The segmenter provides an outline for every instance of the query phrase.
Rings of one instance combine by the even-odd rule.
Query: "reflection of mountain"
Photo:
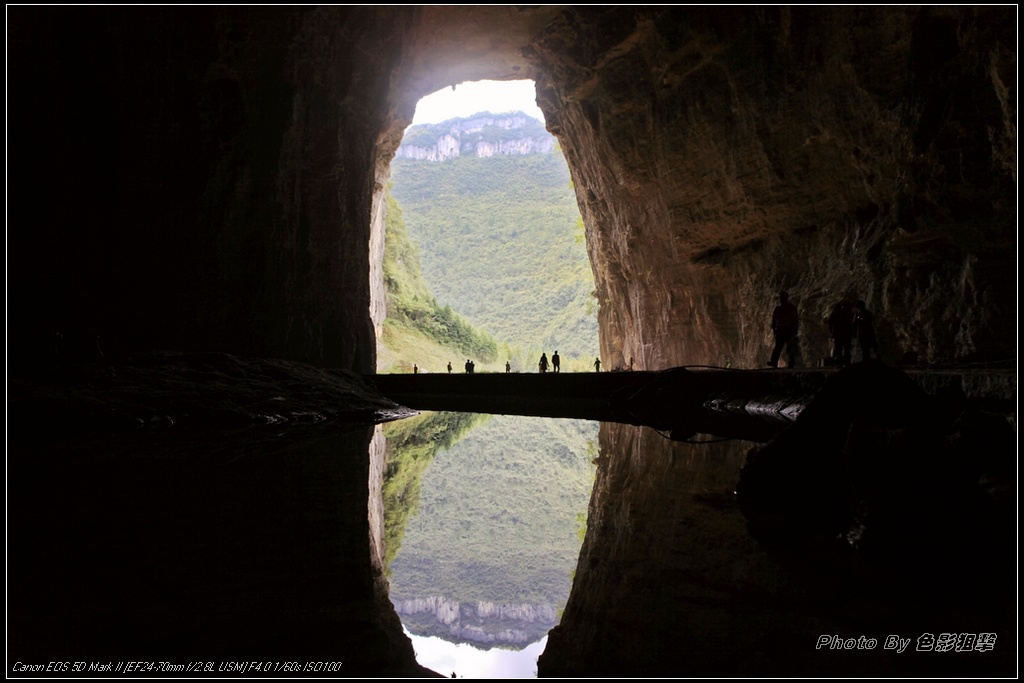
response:
[[[450,640],[522,646],[539,639],[557,623],[557,616],[568,597],[580,545],[580,520],[585,513],[593,481],[592,450],[599,425],[593,422],[505,416],[493,416],[447,450],[439,451],[420,479],[418,510],[406,522],[401,549],[389,563],[390,595],[407,628],[418,635],[435,635]]]
[[[385,512],[385,566],[389,567],[399,549],[407,520],[418,512],[420,480],[424,471],[439,450],[450,448],[478,423],[487,419],[484,414],[436,412],[391,422],[383,427],[387,445],[386,466],[382,491],[383,505]]]
[[[406,628],[417,635],[438,637],[449,641],[496,645],[524,646],[541,639],[558,622],[558,611],[551,605],[517,604],[499,604],[478,601],[461,603],[457,600],[440,597],[400,599],[391,599]]]

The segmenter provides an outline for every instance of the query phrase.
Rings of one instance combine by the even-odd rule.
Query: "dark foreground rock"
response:
[[[46,662],[153,662],[162,675],[238,676],[240,662],[269,662],[278,676],[433,676],[416,664],[412,648],[389,601],[382,568],[381,521],[370,503],[381,460],[371,447],[375,422],[400,410],[355,379],[297,364],[214,355],[161,354],[114,365],[65,368],[40,381],[18,380],[9,406],[8,481],[8,675],[35,675],[29,667]]]
[[[1016,587],[1015,436],[1004,414],[978,413],[961,401],[938,401],[900,371],[879,367],[859,367],[834,374],[792,426],[768,444],[704,437],[701,443],[675,441],[648,427],[602,424],[597,477],[588,515],[588,526],[570,599],[537,665],[540,677],[683,677],[1012,676],[1016,670]]]

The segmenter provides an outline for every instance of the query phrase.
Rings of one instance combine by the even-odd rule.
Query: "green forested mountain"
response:
[[[449,449],[470,431],[476,425],[486,421],[490,417],[481,414],[443,412],[427,412],[413,417],[385,424],[383,430],[386,441],[386,464],[382,492],[383,505],[385,513],[385,565],[387,569],[399,550],[407,521],[418,513],[422,474],[439,451]]]
[[[510,344],[519,369],[532,370],[541,351],[558,350],[563,359],[582,357],[587,368],[599,351],[593,278],[583,240],[582,224],[564,158],[558,150],[549,153],[460,156],[443,161],[395,159],[392,164],[392,193],[401,208],[409,238],[420,246],[422,278],[441,304],[449,306],[498,341]],[[423,143],[423,132],[414,127],[406,133]]]
[[[511,416],[492,416],[465,433],[465,423],[452,414],[440,413],[423,423],[425,431],[412,438],[409,431],[398,431],[404,421],[384,429],[388,439],[388,475],[385,486],[385,517],[387,529],[405,528],[398,551],[388,548],[390,591],[393,601],[440,596],[462,603],[524,604],[547,605],[559,611],[567,599],[581,543],[581,531],[593,482],[598,423]],[[402,470],[416,474],[416,489],[403,484]],[[438,448],[443,439],[453,445]]]
[[[387,302],[387,310],[382,339],[378,342],[378,372],[410,371],[414,365],[426,372],[442,372],[448,362],[461,369],[463,364],[459,359],[472,358],[497,370],[499,346],[493,337],[476,329],[447,305],[439,304],[422,278],[420,271],[420,249],[408,236],[400,207],[389,192],[387,198],[385,249],[383,271]]]

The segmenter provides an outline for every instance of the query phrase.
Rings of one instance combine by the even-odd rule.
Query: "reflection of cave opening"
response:
[[[412,639],[421,664],[437,671],[446,670],[439,660],[451,656],[461,663],[457,672],[466,676],[483,659],[496,669],[475,671],[484,677],[533,676],[548,632],[557,625],[568,597],[582,540],[593,479],[598,423],[586,421],[436,412],[386,425],[387,461],[383,490],[386,552],[391,601]]]
[[[567,163],[535,104],[533,81],[485,81],[446,88],[422,99],[393,160],[383,202],[385,209],[382,277],[387,310],[378,326],[378,372],[448,372],[464,372],[466,360],[472,360],[476,371],[529,371],[535,369],[541,354],[559,353],[563,370],[588,370],[599,351],[593,274],[586,248],[584,230]]]

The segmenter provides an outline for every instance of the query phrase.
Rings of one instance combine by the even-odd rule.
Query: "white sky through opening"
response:
[[[536,104],[535,82],[531,80],[519,80],[517,81],[477,81],[458,84],[455,88],[447,87],[424,97],[418,102],[412,125],[435,123],[459,117],[466,117],[486,111],[496,114],[521,111],[544,123],[543,114]]]
[[[436,637],[415,636],[406,629],[402,630],[412,640],[418,664],[446,676],[453,672],[459,678],[520,679],[537,678],[537,660],[546,647],[547,636],[521,650],[512,650],[501,648],[495,648],[484,650],[466,643],[455,644]]]

